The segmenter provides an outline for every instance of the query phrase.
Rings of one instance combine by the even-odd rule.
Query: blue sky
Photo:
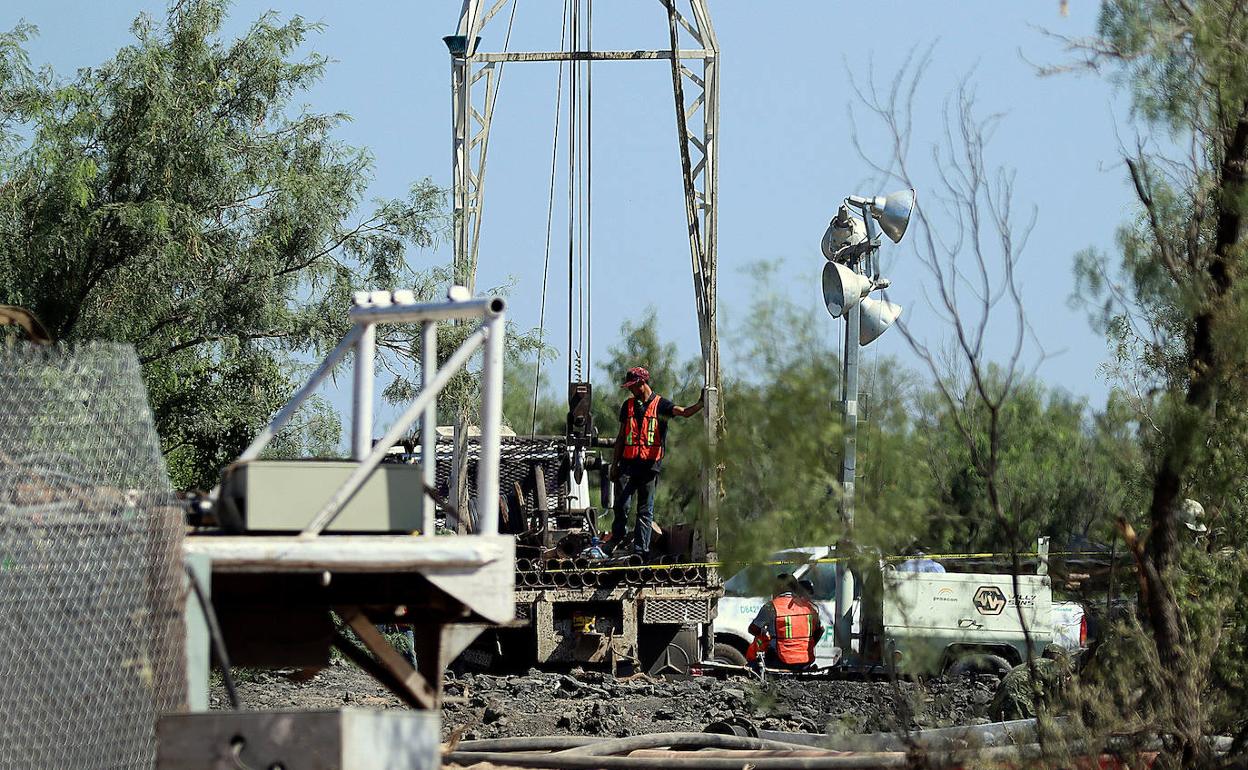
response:
[[[720,163],[720,306],[727,322],[738,321],[756,287],[740,272],[755,260],[785,260],[774,288],[819,311],[812,321],[839,338],[841,324],[822,313],[818,287],[821,234],[843,195],[889,192],[865,188],[871,173],[852,148],[846,66],[862,72],[870,61],[880,78],[891,77],[909,50],[934,44],[933,61],[916,107],[916,156],[937,136],[942,100],[968,71],[984,110],[1006,114],[990,148],[993,159],[1016,169],[1018,208],[1036,207],[1038,222],[1018,272],[1026,306],[1046,356],[1036,372],[1047,382],[1101,405],[1110,386],[1097,370],[1108,349],[1080,312],[1068,309],[1074,253],[1090,246],[1112,251],[1115,229],[1131,216],[1130,195],[1118,150],[1120,136],[1128,133],[1126,105],[1105,80],[1089,76],[1038,77],[1029,62],[1062,62],[1061,45],[1040,30],[1078,37],[1094,30],[1098,3],[1071,0],[1069,16],[1060,15],[1058,0],[882,0],[873,4],[815,1],[779,3],[709,0],[722,52]],[[662,332],[691,357],[698,349],[668,70],[666,62],[608,62],[594,65],[594,361],[602,359],[621,322],[649,303],[658,308]],[[377,160],[372,194],[395,197],[417,178],[450,183],[449,59],[440,37],[453,32],[461,4],[456,0],[386,3],[373,1],[239,0],[233,7],[229,30],[237,35],[265,9],[326,23],[311,46],[335,60],[326,77],[306,98],[314,109],[345,111],[354,117],[338,134],[347,142],[369,148]],[[540,294],[556,65],[519,63],[506,69],[491,144],[479,287],[513,283],[511,309],[521,327],[536,326]],[[8,0],[0,11],[0,27],[25,19],[41,29],[30,49],[34,60],[64,74],[99,63],[130,39],[129,23],[142,10],[160,16],[166,4],[154,0]],[[664,48],[667,34],[664,7],[654,0],[599,0],[594,9],[596,48]],[[884,263],[895,283],[889,298],[905,305],[908,322],[934,340],[942,334],[922,300],[927,278],[904,243],[885,246]],[[512,50],[557,48],[562,4],[549,0],[520,0]],[[556,239],[547,333],[556,342],[564,339],[566,275]],[[914,360],[900,335],[892,334],[872,344],[872,353]],[[486,27],[481,50],[501,50],[506,13]],[[450,244],[412,256],[416,265],[449,262]],[[989,340],[998,352],[1008,344],[1003,333]],[[919,199],[926,199],[920,163]]]

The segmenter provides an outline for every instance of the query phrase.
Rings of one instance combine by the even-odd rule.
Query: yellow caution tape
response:
[[[669,564],[593,566],[569,569],[535,569],[531,571],[551,573],[566,573],[599,572],[627,570],[658,570],[695,567],[719,568],[726,563],[721,561],[706,562],[684,562]],[[944,561],[998,558],[1008,558],[1016,555],[1010,552],[986,552],[982,553],[904,555],[892,555],[881,557],[884,562],[902,562],[915,559],[946,560]],[[797,566],[814,563],[834,563],[850,560],[846,557],[824,557],[805,561],[779,561],[743,562],[738,566],[777,566],[790,565]],[[1105,553],[1097,551],[1050,551],[1047,557],[1090,556],[1109,556]],[[1040,552],[1017,552],[1019,558],[1040,557]]]

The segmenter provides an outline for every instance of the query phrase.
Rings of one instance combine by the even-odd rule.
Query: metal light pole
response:
[[[853,539],[855,512],[856,451],[859,385],[859,348],[868,344],[885,331],[902,312],[901,307],[887,301],[870,299],[867,295],[873,290],[885,288],[891,283],[880,276],[876,219],[892,241],[899,242],[906,228],[915,198],[913,190],[903,190],[885,197],[850,196],[829,226],[821,246],[829,263],[824,267],[823,286],[825,304],[832,317],[844,317],[846,321],[843,348],[841,394],[844,434],[843,439],[841,517],[845,530],[837,548],[834,634],[843,659],[851,652],[852,626],[853,576],[843,560]],[[861,220],[850,215],[849,205],[862,212]]]
[[[856,462],[856,440],[858,416],[859,370],[862,305],[859,301],[850,307],[845,317],[845,332],[843,342],[841,400],[843,419],[843,448],[841,482],[842,486],[841,513],[844,531],[841,543],[849,543],[853,541]],[[838,548],[836,567],[835,618],[834,632],[837,645],[842,651],[842,657],[846,656],[852,642],[852,622],[851,611],[853,591],[852,575],[846,567],[842,550]],[[855,261],[851,266],[855,273],[861,274],[860,266],[865,262],[870,264],[869,255],[879,246],[874,244],[875,231],[871,217],[865,217],[869,248],[868,259]]]

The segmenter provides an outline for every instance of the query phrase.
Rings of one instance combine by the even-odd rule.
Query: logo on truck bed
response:
[[[957,602],[958,600],[955,591],[951,588],[946,586],[939,589],[934,597],[934,601],[945,602]]]
[[[1001,589],[995,586],[987,585],[978,587],[972,600],[978,612],[984,615],[1000,615],[1008,603],[1006,597]]]

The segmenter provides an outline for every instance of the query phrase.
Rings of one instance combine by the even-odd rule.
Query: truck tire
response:
[[[958,678],[970,675],[987,674],[1002,677],[1012,669],[1011,665],[1003,656],[986,653],[971,653],[963,655],[952,662],[946,670],[946,675],[950,678]]]
[[[748,663],[744,655],[740,651],[730,644],[722,642],[718,642],[714,645],[713,652],[713,662],[729,665],[746,667]]]

